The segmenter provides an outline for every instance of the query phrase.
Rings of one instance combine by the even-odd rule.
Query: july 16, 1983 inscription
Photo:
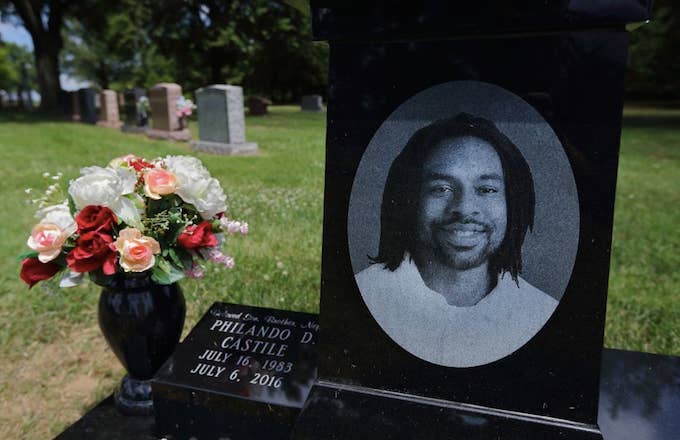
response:
[[[224,310],[212,310],[202,327],[207,329],[209,340],[207,345],[195,358],[195,362],[187,368],[189,374],[210,377],[223,382],[240,382],[245,380],[249,385],[278,388],[282,387],[286,375],[292,371],[295,366],[295,360],[287,358],[289,347],[305,344],[315,344],[318,325],[314,320],[302,320],[298,321],[271,315],[259,316],[249,313],[230,313]]]
[[[223,303],[215,303],[192,330],[154,379],[154,399],[178,405],[185,400],[195,408],[198,401],[205,399],[205,405],[209,406],[221,401],[231,403],[244,401],[243,405],[258,404],[273,405],[293,409],[302,406],[316,377],[317,354],[316,349],[319,328],[317,316],[312,314]],[[167,407],[161,404],[161,412]]]

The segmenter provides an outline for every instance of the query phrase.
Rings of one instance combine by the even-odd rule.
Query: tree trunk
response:
[[[52,110],[57,109],[59,102],[59,96],[61,89],[59,77],[58,56],[58,51],[51,53],[43,48],[39,50],[37,45],[35,45],[34,54],[35,58],[37,78],[41,97],[40,106],[40,110]]]
[[[28,0],[11,0],[23,22],[24,26],[31,36],[33,41],[37,77],[41,98],[40,109],[52,111],[57,110],[59,106],[59,97],[61,90],[59,74],[59,53],[63,44],[61,33],[64,9],[66,5],[65,0],[45,0],[41,2]],[[47,23],[43,22],[46,15]]]
[[[24,109],[23,91],[21,87],[19,85],[16,90],[16,98],[17,96],[16,104],[19,109]]]

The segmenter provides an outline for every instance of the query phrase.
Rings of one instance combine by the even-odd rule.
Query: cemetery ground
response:
[[[105,165],[112,158],[130,153],[150,158],[172,154],[193,154],[200,158],[224,187],[228,197],[228,216],[249,222],[250,235],[230,238],[226,249],[236,258],[236,267],[230,271],[209,271],[205,279],[181,281],[187,303],[186,333],[214,300],[318,313],[324,175],[325,114],[301,113],[298,107],[274,106],[267,117],[247,117],[247,140],[259,143],[260,155],[249,157],[223,157],[190,152],[187,144],[147,140],[144,136],[124,134],[112,129],[44,119],[36,115],[0,113],[0,174],[3,178],[0,201],[0,281],[0,438],[52,438],[115,388],[124,370],[108,348],[97,326],[98,287],[91,284],[48,295],[37,286],[30,291],[20,279],[17,255],[26,250],[25,241],[34,222],[34,206],[26,206],[25,199],[38,197],[53,180],[42,173],[64,173],[59,182],[64,189],[82,166]],[[680,222],[680,129],[680,110],[637,106],[626,109],[619,171],[605,343],[607,347],[680,355],[680,230],[676,227]]]

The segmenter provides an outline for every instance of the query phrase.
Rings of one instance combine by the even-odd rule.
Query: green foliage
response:
[[[247,94],[263,94],[280,101],[297,100],[303,94],[324,92],[326,87],[328,49],[324,43],[312,43],[309,18],[300,10],[273,0],[206,0],[195,2],[183,0],[142,1],[126,0],[112,4],[98,0],[88,0],[103,3],[97,8],[81,9],[66,25],[65,48],[62,58],[65,71],[82,80],[93,80],[105,88],[149,87],[159,81],[177,82],[188,92],[211,83],[231,83],[245,85]]]
[[[31,52],[24,47],[10,42],[0,42],[0,89],[11,91],[23,90],[28,91],[36,88],[36,76],[34,60]]]
[[[92,3],[91,8],[81,8],[74,17],[66,21],[64,29],[65,45],[62,55],[62,67],[64,71],[79,79],[93,81],[103,88],[129,88],[141,85],[151,85],[157,82],[172,80],[174,73],[174,65],[171,59],[160,56],[156,46],[151,42],[147,28],[149,23],[151,3],[123,0],[114,3],[95,0],[88,0]]]

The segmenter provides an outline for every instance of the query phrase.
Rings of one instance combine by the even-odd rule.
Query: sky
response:
[[[0,38],[4,41],[11,42],[23,46],[32,51],[33,47],[32,39],[29,33],[21,26],[16,26],[10,23],[0,21]],[[79,89],[79,88],[88,86],[89,82],[83,82],[64,74],[60,77],[62,89],[71,91]]]

